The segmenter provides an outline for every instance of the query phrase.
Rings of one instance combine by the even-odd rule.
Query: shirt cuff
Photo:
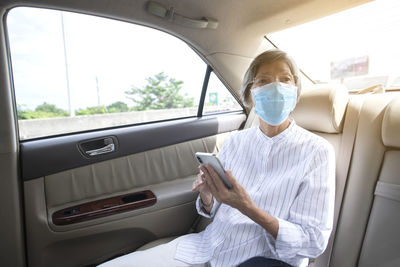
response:
[[[289,258],[294,257],[302,246],[302,242],[301,241],[304,237],[304,232],[299,226],[285,220],[277,218],[279,225],[278,232],[276,240],[275,245],[276,252],[280,258]]]
[[[198,214],[199,214],[207,218],[213,218],[216,212],[217,208],[217,207],[219,204],[213,197],[213,206],[210,212],[210,214],[206,213],[203,208],[202,202],[199,195],[196,201],[196,207]]]

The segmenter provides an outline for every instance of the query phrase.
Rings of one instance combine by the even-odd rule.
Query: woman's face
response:
[[[272,63],[261,65],[258,70],[254,79],[251,89],[255,88],[274,82],[280,82],[295,85],[295,81],[288,64],[283,60],[278,60]]]
[[[250,89],[251,90],[258,87],[274,82],[280,82],[295,85],[295,81],[288,64],[283,60],[278,60],[269,64],[264,64],[260,66],[253,81],[253,83]],[[252,105],[254,105],[253,98],[250,93],[250,100]]]

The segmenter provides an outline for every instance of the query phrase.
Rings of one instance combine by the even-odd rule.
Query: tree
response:
[[[88,115],[99,114],[103,114],[107,113],[105,106],[96,106],[92,107],[88,107],[85,109],[80,109],[76,110],[75,114],[78,115]]]
[[[193,107],[193,98],[189,98],[186,94],[182,95],[180,91],[182,90],[183,81],[180,81],[173,78],[168,78],[168,76],[162,72],[151,77],[145,78],[148,84],[142,88],[133,87],[129,90],[125,92],[128,98],[132,100],[135,104],[133,110],[141,111],[142,110],[165,109],[187,107]]]
[[[28,119],[32,119],[35,118],[34,115],[34,111],[25,108],[25,105],[21,105],[17,103],[17,114],[18,120]]]
[[[108,113],[122,112],[126,112],[129,111],[129,108],[127,104],[121,101],[117,101],[106,107]]]
[[[62,116],[67,116],[69,115],[67,111],[56,107],[55,105],[46,103],[47,102],[42,102],[44,103],[40,105],[35,108],[35,112],[40,112],[44,113],[53,114],[53,117],[56,117],[57,115]]]
[[[69,116],[69,113],[65,110],[56,107],[55,105],[44,102],[44,103],[36,107],[34,111],[27,109],[24,108],[24,105],[21,105],[17,104],[17,111],[18,119],[30,119],[47,118],[60,117],[64,117]]]

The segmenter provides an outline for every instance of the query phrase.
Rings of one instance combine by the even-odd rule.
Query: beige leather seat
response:
[[[353,157],[346,190],[336,234],[330,266],[338,267],[369,266],[400,266],[400,232],[399,228],[400,222],[400,101],[399,97],[388,103],[392,99],[387,95],[369,96],[365,101],[361,111]]]
[[[359,260],[359,266],[400,266],[400,170],[400,96],[387,106],[383,119],[382,126],[382,142],[385,147],[385,151],[382,164],[374,194],[375,195],[371,210]]]

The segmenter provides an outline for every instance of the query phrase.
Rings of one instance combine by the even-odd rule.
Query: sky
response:
[[[183,92],[198,99],[206,70],[206,65],[198,55],[182,41],[165,33],[137,25],[86,15],[63,12],[66,56],[64,57],[61,11],[22,7],[13,9],[8,13],[7,22],[17,103],[31,109],[44,102],[54,104],[58,107],[68,110],[67,69],[71,99],[73,109],[84,108],[98,105],[97,87],[99,91],[100,105],[108,105],[117,101],[122,101],[131,105],[124,92],[133,86],[141,87],[146,84],[145,79],[162,71],[169,76],[184,81]]]
[[[400,0],[377,0],[366,4],[311,22],[268,35],[269,38],[281,48],[292,54],[301,68],[305,72],[315,80],[324,81],[330,81],[330,66],[331,62],[338,62],[353,58],[357,58],[365,56],[369,56],[369,71],[368,75],[372,76],[379,75],[389,75],[391,80],[400,75]]]

